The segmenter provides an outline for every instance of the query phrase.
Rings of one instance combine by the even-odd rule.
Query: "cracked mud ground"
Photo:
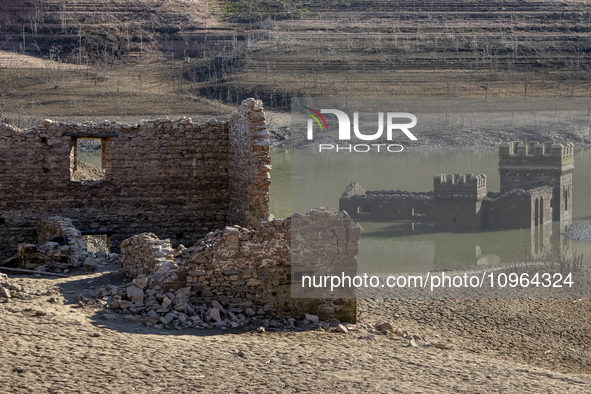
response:
[[[294,392],[459,393],[503,392],[508,393],[587,393],[591,391],[589,346],[590,324],[587,315],[591,303],[587,300],[366,300],[359,302],[360,322],[355,329],[347,333],[319,331],[295,332],[255,332],[187,329],[180,331],[154,329],[128,321],[121,315],[114,321],[101,319],[99,311],[79,306],[75,301],[76,294],[92,285],[100,286],[104,282],[115,283],[124,279],[119,275],[107,275],[103,272],[67,278],[38,278],[10,275],[9,282],[38,291],[27,299],[0,299],[0,386],[5,393],[125,393],[198,392],[211,393]],[[382,335],[376,330],[362,328],[388,321],[394,328],[444,343],[452,349],[440,349],[410,342],[395,336]]]

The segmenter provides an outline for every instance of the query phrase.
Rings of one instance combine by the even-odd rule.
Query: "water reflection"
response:
[[[561,222],[550,222],[523,230],[484,230],[468,233],[437,232],[430,223],[418,221],[376,222],[359,222],[363,229],[358,258],[360,272],[408,272],[466,265],[507,263],[522,260],[527,253],[537,257],[550,251],[565,251],[584,255],[584,265],[591,265],[591,242],[571,241],[560,235],[568,224],[591,220],[591,183],[588,179],[588,170],[591,166],[591,149],[575,149],[575,169],[573,174],[572,209],[572,219]],[[273,149],[271,153],[273,162],[271,193],[271,213],[283,218],[294,212],[305,212],[317,206],[338,207],[340,197],[347,185],[356,179],[368,189],[432,190],[433,175],[441,172],[458,173],[469,171],[487,173],[489,190],[500,190],[497,150],[465,151],[406,152],[386,157],[371,154],[354,156],[335,154],[319,155],[309,151],[292,151]],[[291,185],[292,192],[290,197],[287,192]]]
[[[363,229],[360,245],[360,269],[364,272],[402,273],[419,272],[473,265],[497,265],[503,263],[522,261],[526,256],[531,259],[538,258],[558,252],[571,256],[574,252],[573,242],[559,234],[570,221],[547,223],[532,229],[493,231],[481,231],[469,233],[436,232],[431,223],[404,221],[393,223],[364,222],[360,223]]]

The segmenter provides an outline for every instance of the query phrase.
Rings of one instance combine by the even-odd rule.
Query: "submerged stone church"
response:
[[[433,192],[414,192],[395,190],[366,191],[358,182],[351,183],[339,199],[339,210],[346,210],[353,219],[371,221],[417,220],[433,222],[438,231],[472,231],[480,229],[507,229],[530,228],[555,221],[566,222],[572,220],[572,175],[574,167],[574,143],[565,144],[529,142],[510,142],[499,147],[500,192],[487,192],[486,174],[439,174],[434,177]]]

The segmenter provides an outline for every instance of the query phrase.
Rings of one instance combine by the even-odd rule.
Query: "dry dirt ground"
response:
[[[268,332],[220,330],[196,330],[170,331],[146,327],[118,315],[116,320],[103,320],[101,310],[82,306],[76,302],[77,295],[108,283],[117,284],[126,278],[111,264],[105,271],[62,278],[9,275],[9,281],[27,288],[28,299],[0,299],[0,385],[2,393],[128,393],[187,392],[222,393],[282,392],[469,393],[587,393],[591,391],[591,378],[589,366],[589,300],[523,300],[475,301],[471,300],[423,301],[366,300],[360,302],[360,322],[347,333],[339,333],[328,327],[324,330]],[[383,335],[368,326],[370,322],[390,322],[394,328],[415,335],[416,340],[410,341],[395,335]],[[426,342],[447,344],[450,350],[427,346]]]
[[[0,66],[7,68],[22,68],[26,69],[59,68],[66,70],[76,70],[85,69],[86,66],[71,64],[43,59],[37,57],[14,53],[4,51],[0,50]]]

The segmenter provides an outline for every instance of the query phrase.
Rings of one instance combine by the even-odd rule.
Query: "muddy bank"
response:
[[[479,149],[491,149],[510,141],[537,141],[541,143],[552,141],[561,143],[572,142],[577,147],[591,146],[591,134],[584,129],[579,129],[572,131],[557,130],[549,134],[544,134],[523,128],[524,129],[490,130],[483,129],[477,130],[442,130],[420,134],[417,141],[410,142],[404,141],[395,141],[404,146],[404,150],[419,151],[454,149],[474,150]],[[269,128],[269,135],[271,147],[288,149],[293,147],[304,149],[318,149],[318,144],[312,145],[302,137],[292,136],[290,125]],[[335,143],[335,141],[323,141],[323,143]],[[378,143],[385,143],[388,141],[381,141]]]
[[[223,393],[276,392],[384,392],[423,393],[500,391],[510,393],[588,393],[591,386],[589,371],[589,321],[584,317],[590,306],[588,300],[367,300],[359,303],[360,323],[347,326],[347,332],[338,331],[336,325],[326,324],[303,330],[270,327],[263,331],[253,327],[245,329],[188,329],[179,331],[148,327],[120,313],[113,319],[104,319],[100,303],[85,304],[78,295],[92,292],[107,283],[123,283],[127,280],[115,264],[97,272],[66,278],[38,278],[9,275],[10,284],[21,287],[26,296],[0,300],[0,339],[5,346],[0,347],[0,381],[6,392],[102,392],[106,389],[117,392],[156,392],[163,391]]]
[[[591,222],[584,222],[569,226],[563,235],[567,238],[572,240],[581,241],[591,241]]]

